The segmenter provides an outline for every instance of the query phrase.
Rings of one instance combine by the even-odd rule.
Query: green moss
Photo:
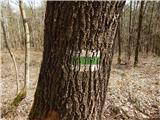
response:
[[[19,93],[14,99],[12,103],[11,104],[12,107],[18,107],[19,103],[26,97],[26,88],[23,88]]]

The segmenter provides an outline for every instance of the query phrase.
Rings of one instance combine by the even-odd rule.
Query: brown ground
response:
[[[160,120],[160,57],[150,56],[141,58],[140,61],[139,66],[135,68],[133,66],[119,65],[116,64],[116,55],[114,57],[111,74],[108,91],[106,104],[105,107],[105,113],[104,120]],[[30,85],[28,91],[27,97],[22,101],[16,111],[12,112],[10,115],[4,116],[8,109],[7,108],[10,102],[12,101],[16,94],[16,88],[15,73],[13,64],[9,55],[7,51],[3,51],[1,54],[1,78],[0,82],[1,88],[1,102],[0,107],[3,116],[0,120],[26,120],[31,107],[38,77],[40,66],[42,54],[41,52],[33,51],[32,49],[30,60],[31,58],[30,71],[31,78],[30,81]],[[19,74],[19,78],[20,86],[24,85],[23,84],[24,72],[24,52],[18,51],[14,52],[18,66]]]

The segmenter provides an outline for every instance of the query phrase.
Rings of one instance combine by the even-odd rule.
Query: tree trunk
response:
[[[132,34],[131,36],[132,32],[131,28],[132,24],[131,25],[132,21],[131,22],[132,18],[132,1],[130,1],[130,8],[129,21],[129,36],[128,43],[127,48],[128,46],[127,55],[128,53],[127,57],[128,57],[127,61],[128,65],[130,63],[131,51],[131,44],[132,38],[131,40],[132,36]]]
[[[27,93],[27,89],[29,85],[29,81],[30,77],[29,74],[30,76],[29,72],[29,68],[30,58],[29,60],[30,56],[29,57],[30,53],[30,38],[29,27],[27,22],[27,18],[23,7],[23,2],[20,0],[19,0],[19,4],[20,12],[22,17],[23,23],[25,34],[25,70],[24,81],[24,85],[20,92],[18,94],[14,99],[12,103],[10,104],[13,106],[17,107],[21,101],[25,98]]]
[[[108,83],[113,51],[113,45],[118,22],[117,20],[119,17],[125,2],[121,1],[117,2],[114,1],[110,2],[66,2],[58,1],[60,2],[47,1],[47,4],[45,20],[44,43],[43,61],[42,62],[35,98],[29,117],[30,120],[44,120],[46,117],[46,120],[59,120],[59,116],[63,120],[102,120],[102,116],[104,104],[106,99],[106,94]]]
[[[118,64],[121,64],[121,27],[120,20],[119,18],[118,23],[117,33],[118,37]]]
[[[18,76],[18,72],[17,63],[15,57],[10,48],[8,43],[7,38],[5,26],[3,15],[3,12],[1,11],[2,18],[1,21],[1,25],[3,33],[4,40],[6,45],[6,47],[10,55],[14,65],[16,76],[16,86],[17,86],[16,90],[16,94],[18,94],[19,87]]]
[[[150,15],[151,13],[150,18],[149,25],[148,34],[149,38],[148,36],[146,51],[147,55],[148,55],[149,50],[151,47],[151,42],[152,36],[151,32],[152,26],[152,18],[153,20],[152,16],[153,17],[154,3],[153,1],[151,11]]]
[[[139,51],[140,41],[141,29],[142,23],[143,13],[144,1],[141,1],[139,14],[139,18],[138,29],[137,37],[136,48],[135,53],[134,66],[137,66],[138,60]]]
[[[136,47],[135,44],[136,46],[136,40],[133,39],[136,39],[136,35],[137,27],[136,29],[137,25],[136,26],[137,13],[138,9],[139,1],[133,1],[133,6],[132,17],[133,15],[132,20],[132,40],[133,38],[132,43],[132,49],[133,47],[132,51],[134,51]]]
[[[24,88],[28,89],[27,88],[29,83],[30,76],[29,78],[29,66],[30,58],[29,60],[30,56],[30,36],[29,27],[26,15],[23,7],[23,3],[22,0],[19,0],[19,4],[20,12],[22,17],[23,23],[25,34],[25,73]]]

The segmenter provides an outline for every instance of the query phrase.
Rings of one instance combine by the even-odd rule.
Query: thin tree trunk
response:
[[[20,26],[20,22],[17,18],[18,31],[19,43],[19,49],[20,47],[22,51],[23,50],[23,46],[21,40],[22,42],[22,35],[21,37],[22,34]]]
[[[27,18],[24,10],[22,1],[20,0],[19,1],[19,6],[23,22],[24,29],[25,33],[25,72],[24,81],[24,85],[20,92],[19,93],[13,101],[11,105],[17,107],[22,100],[26,97],[28,86],[29,88],[29,79],[30,79],[29,75],[29,71],[30,55],[30,38],[29,27],[27,22]]]
[[[3,16],[3,12],[1,11],[2,18],[1,21],[1,25],[3,33],[4,40],[6,45],[7,50],[8,50],[14,65],[16,76],[16,86],[17,86],[16,90],[16,94],[18,94],[19,87],[18,76],[18,70],[16,62],[14,55],[10,49],[9,45],[8,44],[6,32],[5,27]]]
[[[30,73],[29,75],[29,70],[30,56],[30,37],[29,26],[27,22],[28,22],[27,19],[23,6],[23,4],[22,0],[19,0],[19,4],[20,12],[22,17],[23,23],[25,34],[25,73],[24,88],[28,89],[26,88],[28,88],[30,76],[29,77]]]
[[[135,45],[136,43],[135,38],[136,40],[135,36],[137,35],[135,35],[137,27],[136,29],[136,18],[138,5],[139,2],[137,1],[133,1],[134,7],[134,9],[132,13],[133,17],[132,18],[132,36],[133,34],[132,38],[133,36],[132,47],[133,47],[132,51],[136,50],[135,49]]]
[[[137,37],[136,48],[135,53],[134,66],[137,66],[138,60],[139,50],[140,42],[140,38],[142,25],[143,13],[142,15],[143,11],[144,3],[146,2],[142,1],[141,1],[139,14],[139,18],[138,29]]]
[[[128,65],[130,62],[131,52],[131,48],[132,34],[132,29],[131,31],[132,23],[132,0],[130,2],[130,8],[129,21],[129,33],[128,46],[127,44],[128,48],[127,53],[128,53],[127,58],[128,56],[127,63]]]
[[[152,20],[153,13],[154,7],[154,3],[152,3],[151,14],[149,24],[149,28],[148,32],[149,38],[148,36],[149,40],[148,38],[147,43],[146,52],[148,56],[149,48],[151,48],[151,41],[152,37],[150,36],[153,34],[151,34]]]
[[[160,50],[160,46],[159,48],[160,45],[160,41],[159,40],[160,36],[155,35],[157,36],[155,36],[154,34],[153,40],[152,49],[152,53],[154,53],[159,56],[160,56],[160,52],[159,53],[158,50],[159,49],[159,52]],[[156,20],[154,21],[156,21],[154,25],[155,25],[154,28],[155,33],[158,33],[158,31],[160,27],[160,22],[159,24],[160,18],[160,14],[159,16],[160,11],[160,7],[159,8],[156,13],[155,16],[156,16]],[[160,5],[159,3],[159,7]],[[159,38],[158,39],[158,37],[159,37]]]
[[[105,102],[111,64],[113,53],[113,48],[114,40],[118,23],[118,19],[124,5],[124,1],[101,2],[97,1],[91,2],[61,2],[47,1],[47,6],[46,11],[45,22],[44,45],[43,60],[39,77],[37,89],[35,94],[35,98],[33,106],[29,116],[30,120],[46,120],[60,120],[58,119],[67,120],[102,120],[103,109]]]
[[[118,40],[118,64],[121,64],[121,41],[122,43],[121,38],[121,27],[120,20],[119,18],[118,23],[119,21],[117,30]]]

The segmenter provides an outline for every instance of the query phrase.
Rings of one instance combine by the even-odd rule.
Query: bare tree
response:
[[[23,7],[23,3],[22,0],[19,0],[19,4],[20,12],[22,17],[23,23],[25,34],[25,73],[24,88],[28,89],[27,88],[29,83],[30,76],[29,74],[29,70],[30,56],[30,34],[29,30],[28,19],[27,20],[26,14]]]
[[[118,23],[117,33],[118,39],[118,64],[121,64],[121,41],[122,43],[121,36],[121,27],[120,20],[119,18]]]
[[[18,94],[19,87],[18,76],[18,70],[16,61],[14,55],[10,49],[7,39],[6,31],[5,26],[3,15],[3,13],[1,10],[1,14],[2,18],[1,21],[1,25],[3,33],[4,40],[6,45],[7,50],[8,50],[14,65],[15,70],[16,74],[16,87],[17,85],[16,93]]]
[[[155,3],[153,1],[152,5],[151,10],[149,24],[149,25],[148,29],[149,27],[148,32],[148,36],[149,36],[147,41],[146,52],[148,55],[149,49],[151,46],[151,41],[152,37],[151,39],[152,35],[151,37],[152,34],[151,33],[152,21],[153,17],[152,19],[153,15],[154,5]]]
[[[140,41],[141,31],[142,25],[143,13],[143,9],[145,1],[141,1],[139,15],[139,20],[138,27],[137,32],[138,30],[137,35],[137,39],[135,52],[134,65],[135,66],[137,66],[138,60],[139,51]]]
[[[128,46],[127,53],[128,54],[127,57],[128,57],[127,61],[128,65],[130,62],[131,52],[131,48],[132,34],[132,30],[131,25],[132,27],[131,23],[132,25],[132,0],[130,2],[130,8],[129,21],[129,34],[128,43],[127,48]]]
[[[25,98],[27,93],[27,89],[29,85],[29,81],[30,77],[29,74],[30,76],[29,71],[30,55],[30,38],[29,27],[27,21],[28,23],[27,18],[23,7],[23,3],[22,0],[19,0],[19,4],[20,12],[22,17],[23,23],[25,34],[25,74],[24,81],[24,85],[19,94],[17,95],[12,104],[14,106],[18,106],[19,103]]]

